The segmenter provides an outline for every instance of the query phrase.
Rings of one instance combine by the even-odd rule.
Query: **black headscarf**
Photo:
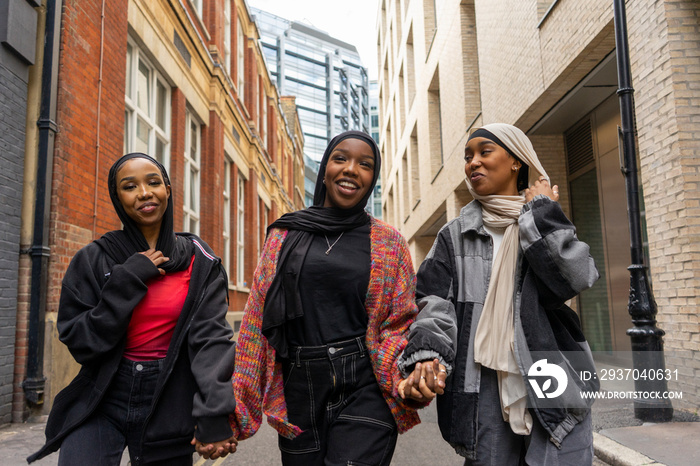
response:
[[[266,296],[263,313],[262,332],[281,358],[288,358],[288,350],[285,323],[304,315],[302,307],[298,281],[303,263],[315,234],[335,234],[354,229],[366,224],[371,220],[365,208],[380,174],[381,162],[380,152],[374,140],[368,134],[358,131],[347,131],[334,137],[326,149],[320,164],[315,188],[313,205],[305,209],[283,215],[268,228],[268,234],[271,229],[277,228],[289,230],[281,249],[276,272]],[[348,209],[323,206],[326,196],[326,186],[323,181],[325,177],[326,167],[333,149],[344,140],[350,138],[358,139],[367,143],[372,150],[375,158],[373,179],[370,188],[356,205]]]
[[[112,259],[121,264],[134,254],[148,250],[150,247],[135,221],[127,214],[117,195],[117,172],[125,162],[134,158],[144,158],[159,168],[165,184],[170,187],[170,180],[165,167],[152,157],[142,153],[130,153],[119,158],[110,169],[108,177],[108,189],[113,206],[123,225],[123,229],[109,232],[96,241]],[[163,216],[156,248],[171,260],[159,266],[168,273],[188,268],[193,254],[193,243],[184,238],[176,236],[174,232],[173,205],[173,196],[171,191],[166,210]]]

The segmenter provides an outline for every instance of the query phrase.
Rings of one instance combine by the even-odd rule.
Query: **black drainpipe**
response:
[[[618,93],[620,105],[621,127],[620,132],[624,162],[621,168],[625,178],[630,236],[631,264],[628,268],[630,272],[630,288],[628,304],[628,311],[634,326],[626,331],[631,339],[633,369],[641,373],[665,373],[665,363],[663,347],[664,331],[656,326],[657,307],[648,278],[648,268],[645,264],[642,243],[642,232],[640,210],[636,145],[636,123],[628,40],[625,0],[613,0],[618,77]],[[643,398],[634,398],[634,414],[637,419],[649,422],[667,422],[672,420],[673,408],[670,399],[656,398]],[[650,394],[667,393],[667,381],[662,377],[634,378],[635,392]]]
[[[44,401],[45,378],[43,374],[45,315],[47,298],[48,268],[50,249],[48,245],[49,234],[52,176],[55,134],[58,130],[56,119],[58,68],[62,5],[62,0],[46,0],[46,20],[44,40],[44,54],[42,75],[40,113],[38,123],[38,151],[33,241],[30,251],[31,259],[31,281],[28,332],[28,348],[26,378],[22,383],[27,403],[33,405],[42,405]]]

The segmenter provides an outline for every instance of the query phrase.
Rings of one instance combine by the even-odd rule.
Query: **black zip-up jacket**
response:
[[[231,340],[233,331],[226,321],[228,279],[220,262],[205,242],[194,235],[177,233],[194,243],[194,260],[189,290],[174,332],[157,386],[152,407],[141,438],[143,457],[136,462],[149,462],[194,452],[190,442],[194,435],[203,443],[228,439],[233,434],[227,417],[236,409],[231,379],[235,355],[235,342]],[[82,368],[72,382],[55,397],[46,428],[47,443],[27,460],[32,462],[58,450],[65,436],[86,420],[96,409],[114,376],[122,358],[126,341],[126,333],[133,310],[147,292],[146,282],[159,274],[157,267],[143,254],[134,254],[122,264],[115,264],[96,243],[91,243],[76,253],[63,279],[57,322],[59,337]]]
[[[582,392],[595,392],[600,388],[597,379],[582,381],[580,375],[581,371],[595,372],[591,351],[582,332],[577,314],[564,303],[591,286],[599,276],[588,247],[576,237],[574,225],[567,219],[558,203],[543,195],[539,195],[523,206],[519,219],[520,250],[514,280],[514,352],[528,392],[529,405],[554,444],[559,446],[566,435],[589,413],[592,399],[582,397]],[[445,394],[437,397],[438,423],[443,436],[461,456],[476,460],[477,424],[481,367],[474,359],[474,334],[482,311],[490,280],[493,256],[493,240],[483,227],[481,205],[476,200],[463,208],[459,216],[441,229],[430,252],[418,270],[416,296],[420,311],[416,322],[412,325],[408,344],[398,366],[405,374],[418,361],[440,358],[451,373],[446,381]],[[531,380],[541,388],[543,380],[529,376],[531,367],[536,369],[544,364],[557,366],[556,372],[567,376],[566,389],[554,398],[542,398],[538,396]]]

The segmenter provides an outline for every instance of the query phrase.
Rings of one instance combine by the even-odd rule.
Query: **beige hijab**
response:
[[[492,195],[482,196],[475,193],[469,179],[466,184],[473,198],[481,203],[484,223],[487,227],[505,228],[503,240],[495,258],[488,289],[480,319],[475,333],[475,362],[497,371],[502,412],[504,420],[510,424],[511,428],[516,434],[527,435],[531,432],[532,419],[527,409],[527,395],[524,380],[519,370],[514,354],[514,315],[513,302],[515,270],[519,246],[519,231],[518,220],[522,207],[525,203],[525,195],[511,196]],[[496,136],[518,159],[529,167],[528,186],[542,177],[549,179],[537,156],[531,142],[521,130],[511,125],[496,123],[481,127]]]

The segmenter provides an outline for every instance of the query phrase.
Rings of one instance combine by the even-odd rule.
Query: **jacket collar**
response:
[[[474,200],[461,209],[459,217],[462,235],[469,231],[473,231],[481,235],[488,236],[488,234],[484,228],[483,223],[482,210],[481,205],[478,201]]]

